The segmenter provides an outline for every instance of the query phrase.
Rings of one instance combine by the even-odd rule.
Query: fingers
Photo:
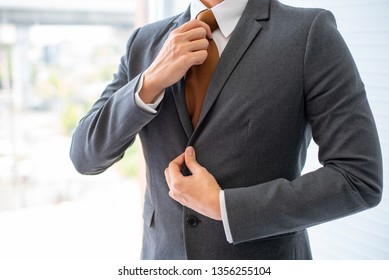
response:
[[[197,161],[196,158],[195,151],[193,147],[190,146],[186,148],[185,152],[180,155],[170,162],[168,167],[165,170],[165,176],[168,183],[169,184],[175,184],[173,183],[179,179],[186,177],[181,173],[181,169],[184,164],[188,167],[192,174],[199,172],[202,167]]]
[[[188,55],[187,60],[189,61],[190,65],[190,66],[203,64],[206,59],[208,55],[208,52],[205,50],[198,50],[200,51],[193,52]]]
[[[187,23],[173,31],[171,35],[174,46],[183,45],[183,52],[188,52],[205,51],[208,47],[210,41],[206,38],[212,37],[212,33],[211,33],[208,25],[198,20],[194,20]],[[203,54],[199,55],[203,57]]]
[[[162,48],[153,62],[144,72],[144,83],[141,92],[141,96],[142,100],[154,100],[157,94],[158,94],[164,89],[175,83],[183,77],[191,66],[203,63],[208,55],[207,51],[208,43],[207,37],[212,39],[212,34],[208,25],[198,20],[192,20],[172,31],[163,45]]]
[[[193,174],[197,173],[203,167],[197,162],[196,158],[195,151],[193,147],[189,146],[185,151],[185,155],[184,160],[185,158],[185,163],[188,168],[191,172]]]
[[[203,38],[204,39],[198,39],[190,42],[187,46],[187,51],[189,52],[193,52],[201,50],[205,50],[207,49],[209,45],[209,41],[208,40]]]
[[[183,39],[190,41],[193,41],[201,39],[207,39],[207,37],[206,30],[202,27],[199,27],[180,33],[183,37]]]
[[[184,205],[185,201],[185,199],[180,195],[181,191],[181,184],[184,178],[180,170],[185,161],[184,157],[185,157],[184,153],[183,153],[173,160],[165,170],[164,172],[166,180],[167,183],[170,191],[169,192],[169,196],[173,199],[179,202]]]
[[[213,38],[211,29],[210,28],[207,24],[199,20],[195,19],[186,23],[175,30],[176,31],[180,33],[183,33],[197,28],[200,27],[204,29],[205,29],[205,36],[211,39]]]
[[[184,156],[185,156],[184,153],[180,155],[175,159],[171,162],[170,162],[168,167],[164,170],[165,177],[169,187],[170,189],[173,185],[174,186],[178,179],[184,177],[181,172],[181,168],[185,161]]]
[[[178,166],[176,167],[181,168],[185,162],[185,154],[183,153],[181,154],[172,161],[170,162],[169,166],[170,168],[170,165],[174,166]]]
[[[174,34],[174,46],[180,46],[181,44],[182,49],[182,53],[187,55],[181,56],[189,65],[189,66],[201,64],[205,61],[206,57],[208,56],[207,49],[209,45],[209,41],[206,37],[207,35],[206,30],[202,27],[198,27],[187,31],[183,33]],[[182,44],[180,43],[185,42]]]
[[[203,167],[197,162],[195,151],[193,147],[187,147],[184,153],[180,155],[169,164],[165,171],[165,175],[169,190],[169,196],[174,200],[182,205],[187,207],[210,218],[217,220],[221,220],[220,200],[220,191],[221,189],[215,178]],[[185,164],[193,174],[190,176],[184,176],[179,169]]]

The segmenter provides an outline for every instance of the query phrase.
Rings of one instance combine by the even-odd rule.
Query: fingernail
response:
[[[193,147],[189,146],[187,149],[188,154],[191,156],[194,154],[194,150]]]

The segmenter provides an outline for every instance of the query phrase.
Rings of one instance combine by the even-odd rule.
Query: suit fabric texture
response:
[[[378,205],[382,194],[382,162],[378,136],[363,84],[351,55],[336,27],[335,19],[329,11],[318,9],[306,9],[287,6],[272,0],[250,0],[221,57],[209,86],[197,127],[193,130],[186,106],[184,78],[165,90],[165,95],[155,114],[146,113],[135,104],[134,93],[142,73],[154,60],[171,31],[190,20],[189,9],[180,15],[138,28],[131,36],[117,72],[96,103],[80,122],[73,135],[71,157],[76,169],[82,174],[99,174],[122,158],[126,150],[139,134],[146,163],[147,184],[144,205],[144,230],[142,259],[312,259],[306,228],[355,213]],[[226,206],[233,244],[227,242],[222,222],[207,218],[170,199],[163,169],[190,145],[195,148],[198,162],[214,176],[225,193]],[[300,176],[306,157],[306,151],[312,137],[318,145],[320,161],[323,167],[313,172]]]

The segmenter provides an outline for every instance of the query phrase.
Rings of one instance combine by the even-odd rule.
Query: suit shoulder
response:
[[[328,26],[332,29],[334,26],[336,30],[336,21],[334,15],[329,11],[325,9],[319,8],[308,8],[296,7],[283,4],[277,1],[272,1],[271,11],[271,15],[270,20],[275,23],[279,26],[285,26],[285,28],[289,30],[292,29],[299,30],[303,32],[308,32],[315,23],[319,25]]]
[[[305,21],[311,22],[320,14],[324,12],[329,12],[322,8],[311,8],[291,6],[281,3],[278,1],[272,1],[272,6],[271,10],[273,15],[276,16],[281,16],[285,19],[284,20],[288,19],[293,20],[298,22]]]
[[[284,4],[278,1],[274,0],[273,2],[272,0],[272,7],[273,11],[278,9],[283,12],[289,13],[298,14],[303,16],[316,15],[326,9],[321,8],[317,8],[311,7],[313,8],[303,7],[293,6]]]

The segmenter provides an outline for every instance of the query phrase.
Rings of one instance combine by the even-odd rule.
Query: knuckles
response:
[[[174,33],[172,32],[169,37],[170,44],[171,42],[174,45],[176,45],[182,41],[182,39],[183,35],[180,33]]]

